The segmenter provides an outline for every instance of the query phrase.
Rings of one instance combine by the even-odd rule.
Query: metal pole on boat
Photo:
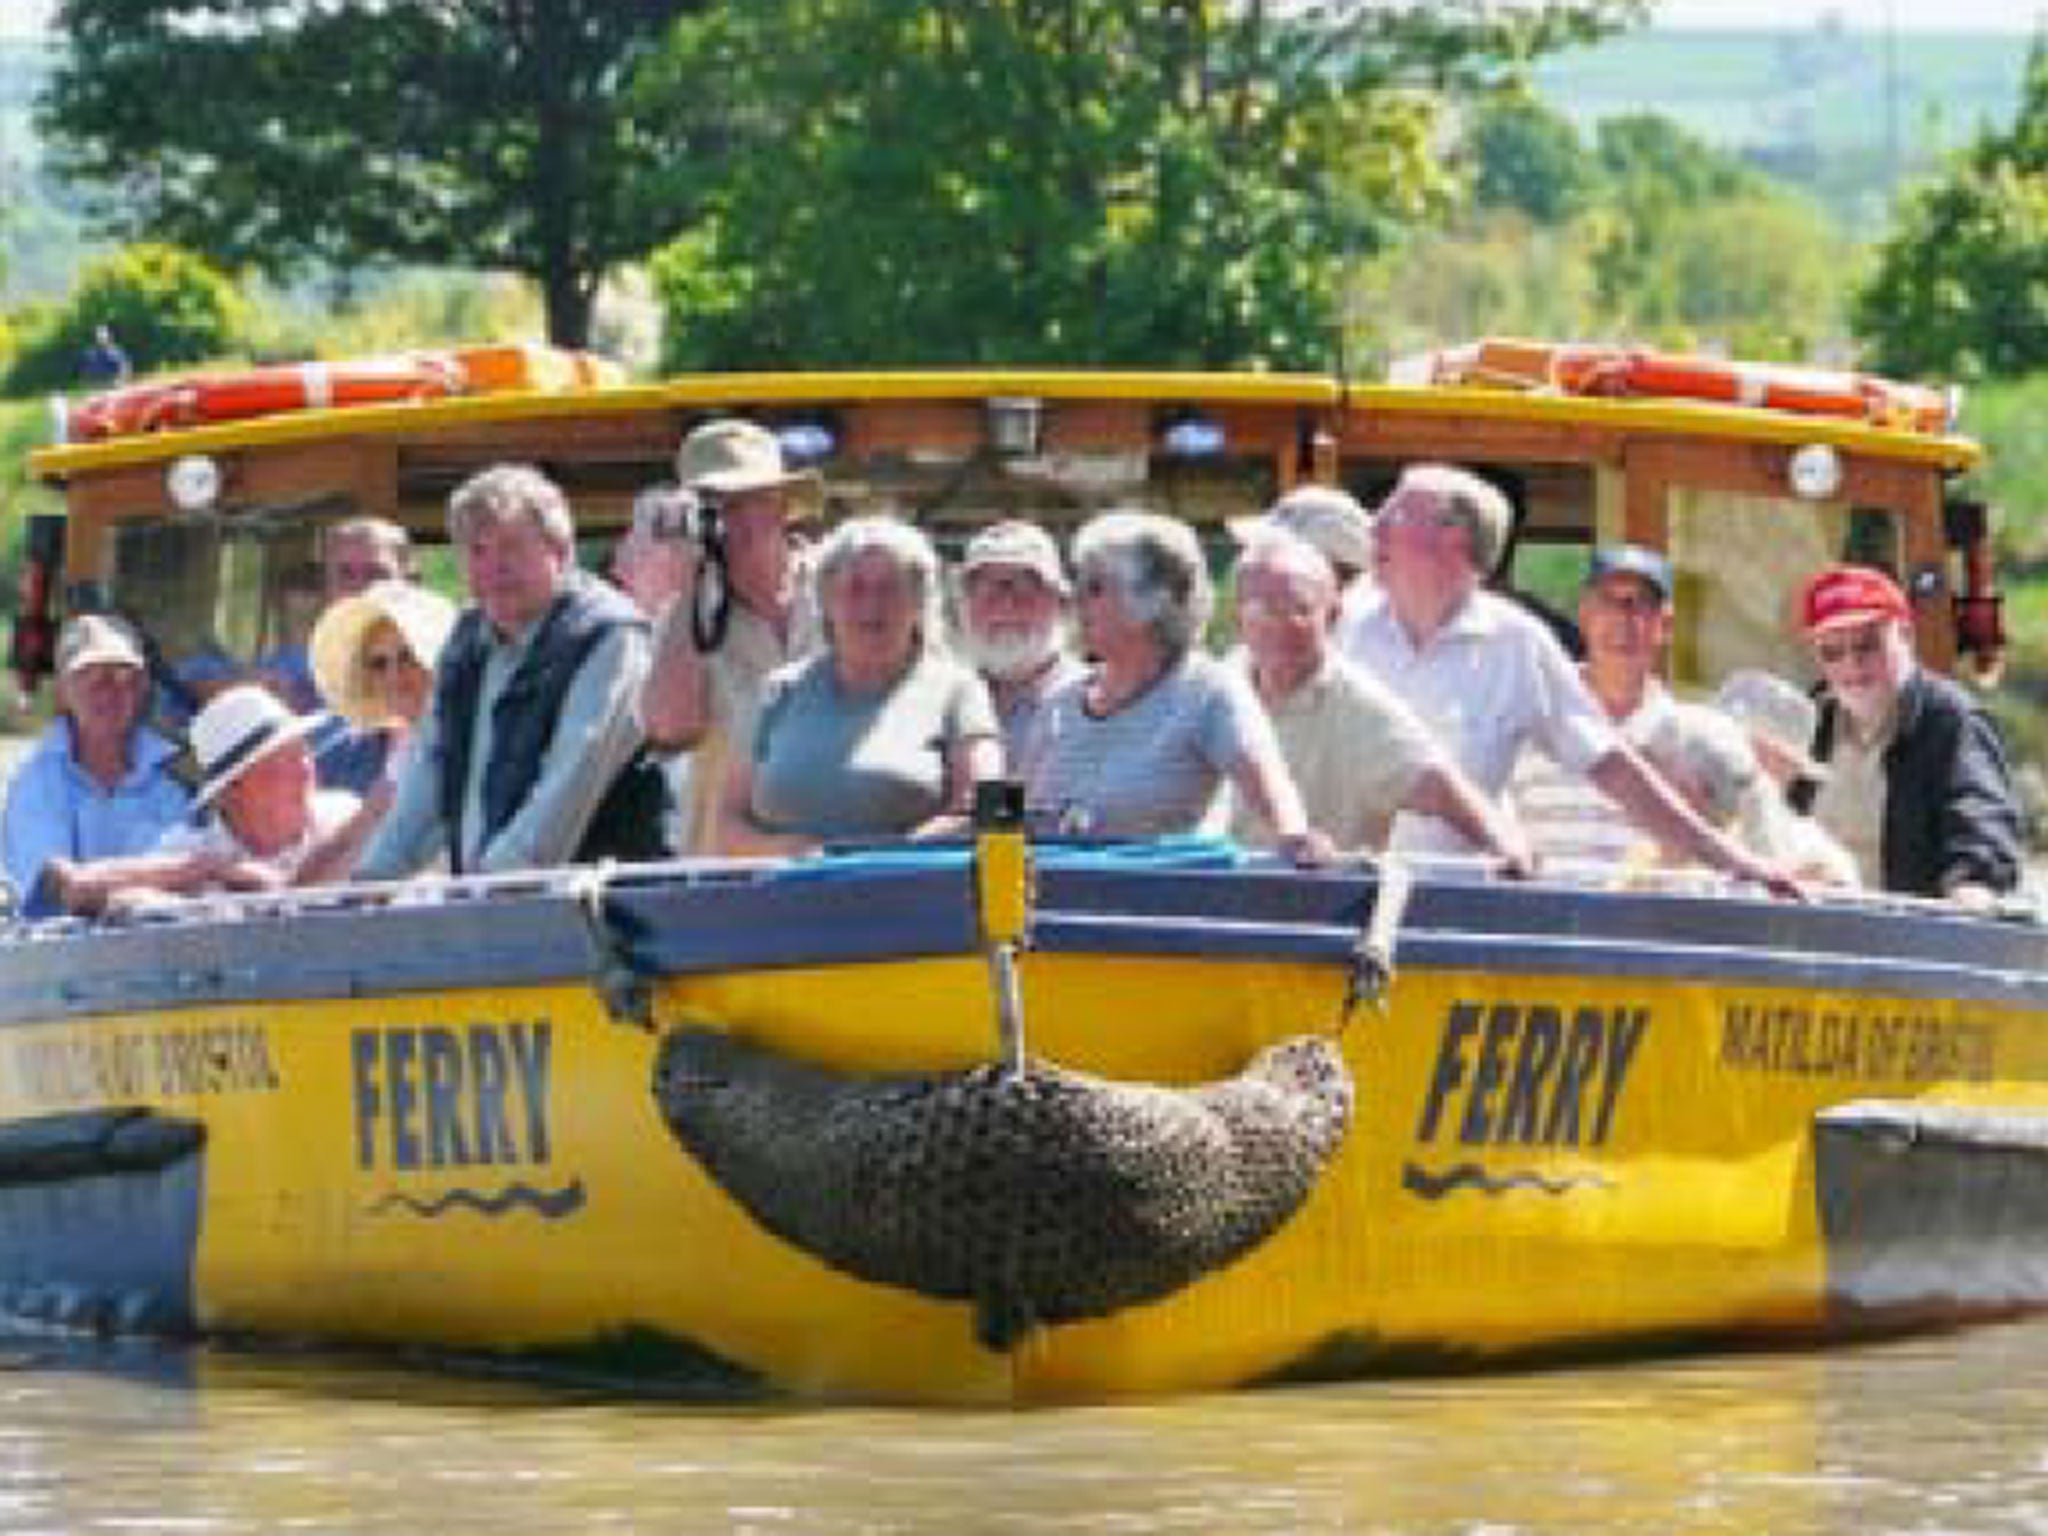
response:
[[[977,783],[974,806],[975,845],[974,858],[979,927],[989,965],[996,1006],[998,1056],[1007,1071],[1021,1076],[1026,1069],[1022,994],[1016,960],[1019,948],[1027,941],[1031,910],[1031,865],[1024,825],[1024,786],[1012,779]]]

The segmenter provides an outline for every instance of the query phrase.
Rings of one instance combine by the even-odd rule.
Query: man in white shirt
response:
[[[1583,772],[1636,823],[1671,850],[1739,878],[1759,881],[1784,894],[1797,894],[1788,878],[1700,820],[1620,737],[1549,630],[1521,608],[1481,588],[1502,554],[1511,524],[1511,508],[1498,488],[1466,470],[1424,463],[1405,470],[1375,521],[1375,591],[1347,610],[1339,634],[1343,651],[1380,678],[1430,725],[1474,782],[1487,794],[1500,794],[1521,751],[1534,744],[1569,771]],[[1395,825],[1394,848],[1403,851],[1466,853],[1471,844],[1440,819],[1403,813]]]

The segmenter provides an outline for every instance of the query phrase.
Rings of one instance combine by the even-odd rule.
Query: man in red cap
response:
[[[1812,798],[1813,816],[1854,854],[1866,884],[1896,892],[1949,899],[1979,909],[2017,886],[2021,871],[2021,818],[2001,737],[1989,717],[1957,683],[1921,669],[1915,655],[1911,607],[1898,586],[1879,570],[1839,564],[1812,576],[1800,593],[1800,623],[1825,685],[1812,755],[1829,769]]]

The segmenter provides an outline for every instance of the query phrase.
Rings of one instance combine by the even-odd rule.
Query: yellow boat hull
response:
[[[1031,1056],[1115,1083],[1193,1085],[1229,1077],[1269,1044],[1333,1033],[1356,1090],[1349,1128],[1306,1200],[1256,1249],[1144,1304],[1028,1330],[1008,1348],[988,1348],[963,1300],[862,1277],[779,1236],[679,1144],[650,1086],[664,1032],[682,1026],[724,1029],[773,1054],[850,1074],[963,1072],[993,1055],[995,1007],[982,956],[934,954],[654,976],[651,1031],[615,1016],[589,978],[20,1019],[0,1033],[0,1130],[69,1124],[113,1111],[198,1129],[199,1145],[161,1168],[0,1179],[14,1240],[5,1295],[15,1311],[103,1325],[183,1316],[201,1331],[634,1362],[746,1389],[906,1401],[992,1403],[1092,1400],[1684,1336],[1826,1331],[1888,1314],[1943,1315],[2038,1302],[2032,1273],[1992,1229],[2014,1217],[1991,1196],[1983,1242],[1928,1246],[1969,1260],[1897,1295],[1900,1248],[1864,1254],[1884,1191],[1861,1165],[1830,1173],[1815,1123],[1845,1105],[2048,1118],[2048,1033],[2032,1005],[1673,975],[1569,975],[1550,967],[1404,965],[1381,1009],[1343,1016],[1344,969],[1318,959],[1083,953],[1026,954],[1021,984]],[[146,1230],[149,1253],[125,1279],[107,1255]]]

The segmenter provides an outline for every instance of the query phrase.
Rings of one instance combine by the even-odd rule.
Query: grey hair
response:
[[[1325,599],[1334,602],[1340,592],[1335,567],[1325,552],[1292,530],[1274,525],[1258,527],[1247,539],[1235,569],[1240,573],[1253,566],[1286,574],[1302,576],[1312,581]]]
[[[918,612],[917,641],[920,650],[929,652],[943,645],[941,572],[936,551],[927,536],[913,525],[892,515],[870,515],[851,518],[837,525],[816,549],[814,582],[828,643],[831,639],[828,598],[831,585],[857,557],[876,550],[889,556],[899,571],[910,579]]]
[[[390,519],[372,515],[357,515],[327,526],[319,537],[319,550],[323,558],[335,540],[359,535],[367,537],[383,552],[391,556],[400,573],[409,578],[417,575],[417,558],[409,531],[402,525]]]
[[[458,545],[466,544],[479,525],[529,520],[559,550],[573,555],[575,534],[573,518],[566,497],[554,481],[532,465],[509,463],[495,465],[472,476],[454,491],[449,500],[447,522],[451,539]]]
[[[1145,510],[1124,508],[1102,513],[1085,524],[1074,537],[1071,563],[1078,576],[1096,570],[1115,580],[1126,610],[1149,628],[1156,642],[1173,657],[1190,651],[1205,631],[1214,607],[1214,591],[1199,542],[1183,521]]]
[[[1409,466],[1401,475],[1399,485],[1423,490],[1440,501],[1446,513],[1457,519],[1467,531],[1473,565],[1483,579],[1492,575],[1502,559],[1513,522],[1513,508],[1499,487],[1471,471],[1445,464],[1423,463]]]

